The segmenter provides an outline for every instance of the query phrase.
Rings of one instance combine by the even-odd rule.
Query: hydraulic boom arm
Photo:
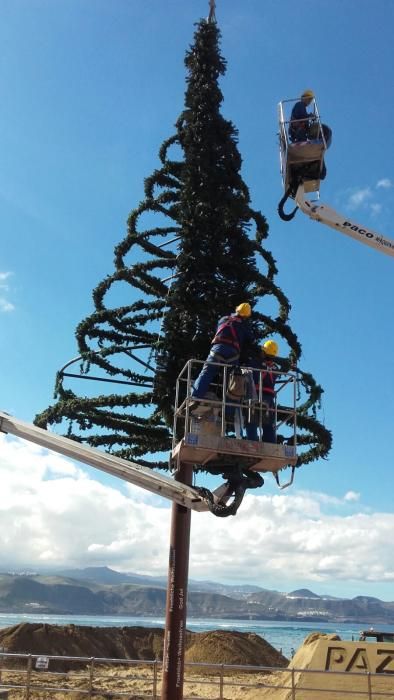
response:
[[[390,256],[394,257],[394,240],[389,239],[343,216],[325,204],[318,204],[304,199],[304,184],[300,184],[295,197],[295,201],[304,214],[315,220],[341,232],[383,253]]]
[[[202,511],[209,509],[197,490],[167,476],[159,474],[150,469],[101,451],[97,449],[83,445],[70,439],[47,431],[28,423],[23,422],[5,413],[0,412],[0,432],[9,433],[74,459],[129,482],[193,510]]]

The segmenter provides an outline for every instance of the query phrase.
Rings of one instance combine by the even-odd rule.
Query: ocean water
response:
[[[368,629],[369,625],[365,624],[355,624],[316,622],[301,622],[242,620],[228,620],[212,618],[189,618],[187,622],[187,628],[192,631],[231,630],[256,633],[265,639],[274,647],[282,652],[289,659],[301,644],[307,635],[314,631],[337,634],[344,640],[357,640],[361,629]],[[97,616],[79,615],[54,615],[17,613],[13,614],[0,613],[0,629],[23,622],[44,623],[58,625],[65,625],[69,624],[104,627],[140,626],[145,627],[164,627],[164,617]],[[377,625],[381,631],[392,631],[392,627],[385,625]]]

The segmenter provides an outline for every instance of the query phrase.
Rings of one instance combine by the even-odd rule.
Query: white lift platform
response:
[[[330,144],[331,136],[331,130],[321,122],[316,100],[313,97],[308,113],[312,115],[308,130],[308,139],[304,141],[292,140],[289,134],[289,128],[291,123],[290,116],[291,110],[298,99],[292,99],[281,101],[278,106],[280,158],[280,167],[284,191],[294,198],[296,193],[297,187],[296,183],[301,176],[304,183],[305,193],[318,192],[320,188],[320,181],[325,177],[324,160],[324,155]]]
[[[283,220],[290,221],[295,215],[298,208],[311,219],[317,221],[389,256],[394,257],[394,241],[364,226],[337,212],[329,206],[318,201],[321,181],[325,178],[326,172],[324,161],[325,152],[330,145],[331,137],[331,130],[326,125],[322,124],[315,98],[314,97],[309,108],[311,116],[306,132],[308,137],[303,141],[293,141],[289,133],[291,109],[299,98],[281,101],[278,106],[280,162],[280,167],[284,191],[284,195],[278,206],[278,213]],[[295,209],[287,214],[284,211],[284,205],[288,198],[295,200],[296,205]]]
[[[172,458],[173,462],[186,462],[195,464],[215,473],[219,473],[221,464],[229,466],[233,463],[249,471],[278,473],[283,468],[297,465],[296,404],[296,375],[292,372],[277,371],[276,392],[276,403],[270,410],[265,403],[262,388],[262,370],[259,371],[259,389],[253,401],[245,399],[235,402],[229,397],[227,389],[231,366],[215,363],[217,367],[216,392],[208,392],[204,398],[196,400],[191,397],[193,380],[204,363],[196,360],[190,360],[179,375],[176,390],[176,402],[174,416]],[[240,429],[238,435],[229,436],[229,432],[235,432],[233,425],[238,417],[241,423],[250,419],[251,415],[257,426],[258,440],[243,439]],[[275,433],[280,426],[286,426],[288,433],[285,443],[279,444],[264,442],[264,424],[267,420],[273,422]],[[251,372],[250,367],[241,369]],[[231,414],[231,421],[225,419]]]
[[[175,447],[172,451],[172,457],[181,461],[206,466],[209,472],[209,464],[221,459],[225,462],[228,456],[235,458],[251,471],[276,473],[285,467],[296,464],[297,456],[295,446],[283,445],[276,445],[268,443],[245,440],[238,440],[233,438],[208,435],[203,433],[198,435],[189,432]]]
[[[176,481],[172,478],[158,473],[150,469],[93,448],[81,444],[68,438],[55,434],[19,420],[3,412],[0,412],[0,432],[7,433],[29,441],[98,469],[106,473],[138,486],[155,494],[168,499],[195,511],[208,511],[208,506],[196,489]]]

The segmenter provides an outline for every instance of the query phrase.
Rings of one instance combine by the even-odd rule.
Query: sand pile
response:
[[[41,624],[22,623],[18,625],[0,630],[0,645],[8,652],[46,655],[73,656],[142,660],[162,659],[163,652],[164,630],[160,628],[128,627],[96,627],[69,625],[64,626]],[[186,632],[186,661],[200,663],[211,663],[240,665],[287,666],[288,660],[257,634],[232,631],[213,631],[200,633]],[[75,663],[58,662],[63,670],[67,668],[76,669]]]
[[[0,646],[4,647],[5,651],[45,655],[74,656],[106,658],[119,658],[149,660],[154,660],[162,656],[164,633],[162,629],[137,627],[109,628],[70,625],[64,626],[42,624],[22,623],[18,625],[0,630]],[[76,669],[76,663],[51,662],[52,667]]]
[[[204,633],[196,633],[188,643],[185,658],[185,662],[220,664],[286,667],[289,661],[265,640],[256,634],[233,631],[211,631]]]

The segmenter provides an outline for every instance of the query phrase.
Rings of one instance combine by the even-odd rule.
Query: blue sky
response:
[[[394,600],[394,555],[390,548],[393,520],[393,327],[390,310],[393,293],[393,260],[298,214],[292,223],[283,223],[275,213],[281,190],[277,141],[276,105],[280,99],[295,97],[307,87],[315,90],[322,119],[333,128],[333,142],[327,157],[328,176],[321,191],[321,201],[388,237],[394,237],[392,38],[394,6],[391,0],[304,1],[301,5],[285,0],[217,0],[217,14],[228,71],[221,85],[224,95],[223,114],[238,126],[244,178],[249,187],[253,206],[265,214],[271,226],[267,246],[278,262],[277,282],[293,304],[290,321],[303,346],[302,368],[312,373],[325,390],[321,418],[333,432],[334,444],[329,459],[299,469],[292,492],[277,493],[270,478],[260,494],[251,496],[242,513],[226,525],[194,516],[195,541],[190,570],[193,577],[243,580],[245,576],[263,586],[288,590],[301,585],[323,593],[354,595],[360,592]],[[3,0],[1,7],[0,135],[1,149],[0,188],[0,338],[1,408],[27,421],[51,401],[55,371],[76,354],[74,327],[92,310],[91,291],[113,268],[113,248],[124,236],[127,214],[143,198],[143,181],[158,165],[158,150],[182,109],[185,84],[184,55],[193,38],[193,23],[208,12],[208,0],[116,0],[55,0]],[[90,544],[61,555],[63,535],[40,548],[41,532],[64,532],[60,514],[75,512],[74,524],[89,530],[83,522],[84,500],[78,513],[73,497],[44,520],[47,479],[64,489],[64,480],[89,480],[92,494],[103,488],[109,511],[122,498],[132,503],[135,493],[116,482],[89,471],[58,463],[38,469],[42,490],[34,485],[34,504],[17,497],[26,481],[12,482],[15,499],[2,502],[8,528],[24,503],[26,523],[38,536],[16,558],[14,545],[4,559],[11,565],[40,563],[101,564],[154,573],[157,565],[164,572],[167,553],[156,564],[146,558],[137,559],[138,539],[127,539],[135,520],[125,515],[124,530],[90,537]],[[265,534],[255,554],[214,570],[209,565],[222,549],[221,534],[235,543],[250,531],[252,521]],[[3,482],[22,460],[47,460],[45,453],[24,451],[7,438],[1,464]],[[157,511],[158,523],[168,508],[140,495],[141,509]],[[216,526],[211,556],[205,556],[200,540]],[[11,524],[15,544],[18,540],[17,525]]]

